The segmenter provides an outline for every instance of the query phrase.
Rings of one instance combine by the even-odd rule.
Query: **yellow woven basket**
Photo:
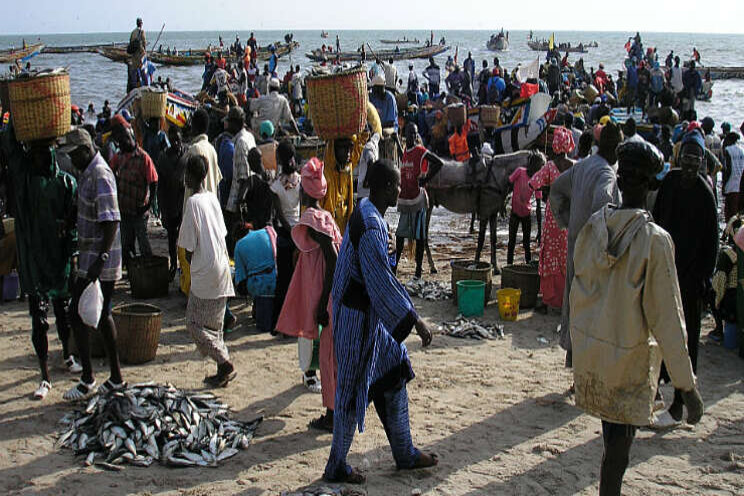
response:
[[[8,88],[16,137],[20,141],[31,141],[59,137],[69,132],[71,121],[71,103],[69,74],[54,74],[34,77],[26,79],[16,79],[9,83]]]
[[[163,91],[146,90],[142,92],[140,100],[140,108],[141,114],[144,119],[157,118],[165,117],[166,111],[166,105],[167,93]]]
[[[479,119],[482,126],[487,127],[497,127],[499,120],[501,108],[500,106],[495,106],[483,105],[479,107],[480,111]]]
[[[366,72],[362,69],[354,69],[329,75],[310,77],[306,80],[309,111],[315,130],[320,137],[326,140],[348,137],[359,133],[365,129],[367,118],[367,105],[368,97]]]

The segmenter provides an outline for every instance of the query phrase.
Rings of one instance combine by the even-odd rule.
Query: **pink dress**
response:
[[[299,256],[276,327],[277,331],[287,335],[301,337],[308,339],[318,339],[318,325],[316,313],[323,286],[325,274],[325,259],[320,245],[311,238],[309,230],[313,230],[330,237],[334,248],[337,254],[342,240],[342,236],[331,214],[323,209],[309,208],[300,216],[299,223],[292,228],[292,238],[299,251]],[[319,361],[321,377],[323,402],[324,407],[333,410],[334,406],[336,378],[336,363],[334,351],[332,326],[324,327],[320,337]],[[331,301],[329,296],[328,312],[331,316]]]
[[[558,227],[554,217],[548,200],[546,204],[544,223],[540,248],[539,265],[540,285],[543,301],[547,306],[562,308],[565,284],[566,272],[567,242],[567,231]],[[561,173],[553,161],[549,161],[536,173],[532,177],[529,182],[530,187],[537,190],[543,187],[552,185]]]

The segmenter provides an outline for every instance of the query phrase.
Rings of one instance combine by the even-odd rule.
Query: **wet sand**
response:
[[[349,462],[365,471],[369,482],[358,488],[370,495],[408,495],[420,490],[421,494],[469,496],[499,494],[560,495],[597,493],[602,446],[600,421],[577,410],[568,391],[573,379],[569,370],[563,368],[563,353],[557,343],[558,316],[522,311],[517,322],[505,324],[505,339],[490,341],[463,340],[435,334],[432,346],[423,350],[416,335],[406,341],[417,377],[409,386],[411,423],[414,442],[425,451],[439,454],[440,466],[416,472],[397,472],[382,428],[372,408],[368,412],[366,433],[356,435]],[[226,339],[239,373],[236,381],[217,393],[232,407],[235,417],[246,421],[263,414],[265,418],[251,446],[217,468],[171,469],[154,464],[149,468],[128,467],[120,473],[82,466],[82,459],[54,447],[59,419],[72,408],[60,398],[76,379],[61,369],[61,347],[54,330],[49,331],[53,388],[43,403],[30,399],[39,379],[26,303],[17,302],[0,305],[0,494],[77,494],[206,495],[210,494],[273,495],[317,485],[329,452],[331,435],[308,430],[307,423],[322,412],[320,395],[311,394],[301,385],[295,341],[258,333],[250,316],[250,305],[237,299],[230,304],[241,324]],[[632,448],[630,466],[625,477],[624,494],[704,494],[731,495],[744,493],[744,363],[735,353],[701,338],[698,381],[707,411],[699,425],[661,434],[641,429]],[[215,366],[199,357],[184,327],[185,298],[172,289],[169,298],[150,301],[164,309],[161,343],[155,361],[139,366],[123,366],[124,378],[131,383],[153,379],[187,389],[202,389],[202,377],[213,372]],[[467,234],[469,217],[435,214],[432,247],[440,272],[432,277],[425,265],[424,278],[450,281],[448,260],[473,255],[476,237]],[[449,302],[430,302],[415,299],[418,311],[432,327],[457,315],[456,306]],[[154,227],[151,235],[156,253],[166,253],[164,231]],[[126,281],[118,286],[114,304],[131,301]],[[107,378],[105,360],[93,360],[99,383]],[[412,276],[412,263],[402,260],[400,279],[406,281]],[[484,321],[499,321],[495,303],[487,307]],[[505,264],[505,234],[500,234],[499,263]],[[712,319],[705,317],[703,335],[713,327]],[[663,387],[664,396],[671,400],[671,388]],[[524,258],[518,246],[515,261]]]

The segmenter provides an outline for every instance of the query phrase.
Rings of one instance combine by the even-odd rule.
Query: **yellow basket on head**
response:
[[[506,288],[497,290],[497,297],[499,313],[501,319],[507,321],[516,321],[518,316],[521,294],[521,289]]]
[[[17,140],[24,142],[54,138],[65,135],[70,129],[71,117],[70,76],[65,72],[13,80],[8,84],[9,101],[12,108],[12,118]]]

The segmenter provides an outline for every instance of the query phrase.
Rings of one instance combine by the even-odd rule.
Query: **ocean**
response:
[[[98,111],[106,98],[114,105],[126,94],[126,65],[110,61],[97,54],[42,54],[31,60],[32,65],[38,68],[68,66],[71,76],[72,101],[82,107],[92,101]],[[657,47],[661,63],[671,49],[684,60],[689,59],[694,46],[700,51],[703,65],[730,66],[744,66],[744,35],[719,34],[641,33],[645,47]],[[513,31],[509,32],[510,46],[507,52],[490,52],[485,48],[492,31],[434,31],[435,43],[443,36],[451,49],[437,57],[437,62],[443,69],[447,56],[457,53],[461,63],[471,50],[478,68],[485,58],[491,64],[494,56],[498,56],[502,66],[511,69],[518,63],[526,64],[545,54],[531,51],[527,45],[528,31]],[[327,39],[320,38],[320,29],[315,31],[293,31],[294,40],[300,43],[299,49],[289,57],[280,58],[279,73],[283,76],[290,64],[305,67],[312,63],[303,54],[324,44],[335,44],[335,36],[339,36],[342,50],[354,50],[367,41],[373,49],[385,47],[378,40],[387,39],[417,38],[423,43],[429,36],[429,31],[356,31],[330,31]],[[556,42],[569,42],[573,45],[595,41],[600,45],[585,54],[571,54],[569,60],[574,61],[583,56],[586,68],[597,67],[601,61],[614,74],[621,68],[624,55],[624,44],[634,32],[555,31]],[[722,121],[730,121],[737,129],[744,119],[744,108],[738,108],[744,100],[744,81],[740,80],[715,81],[712,101],[697,103],[699,117],[712,116],[718,127]],[[128,41],[129,33],[98,33],[94,34],[73,34],[0,36],[0,48],[20,47],[24,38],[29,44],[39,40],[48,45],[80,45]],[[244,43],[250,36],[250,31],[169,32],[164,31],[158,44],[184,51],[218,44],[218,36],[222,36],[226,45],[231,44],[238,34]],[[176,88],[195,94],[201,87],[202,66],[187,67],[159,67],[156,76],[169,77]],[[284,39],[285,31],[254,31],[260,46]],[[149,43],[155,43],[160,27],[145,25]],[[408,62],[398,61],[396,65],[400,77],[407,80]],[[417,60],[412,62],[418,74],[428,65],[426,60]],[[534,31],[534,38],[549,38],[551,32]]]

